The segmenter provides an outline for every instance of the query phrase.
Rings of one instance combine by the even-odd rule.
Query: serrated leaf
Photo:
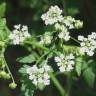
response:
[[[23,74],[21,75],[26,75],[26,69],[30,67],[27,65],[25,65],[19,69],[19,73]]]
[[[21,96],[33,96],[35,88],[34,84],[33,86],[31,79],[30,81],[29,78],[27,75],[26,69],[30,66],[27,65],[25,65],[19,69],[19,73],[21,73],[22,77],[21,75],[21,80],[22,84],[21,89],[22,93]]]
[[[89,86],[90,87],[92,88],[94,84],[95,80],[95,74],[92,70],[92,68],[88,68],[83,72],[83,76],[86,82]]]
[[[35,61],[35,57],[31,54],[30,55],[23,57],[18,58],[17,61],[21,63],[31,63]]]
[[[33,96],[34,94],[35,87],[32,83],[32,81],[25,77],[21,78],[23,79],[22,82],[21,90],[22,92],[22,96]]]

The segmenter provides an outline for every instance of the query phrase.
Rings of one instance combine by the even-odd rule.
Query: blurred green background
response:
[[[46,12],[48,8],[52,5],[58,5],[63,11],[64,15],[70,15],[76,18],[77,19],[83,20],[84,24],[84,27],[77,32],[77,30],[74,30],[74,32],[72,34],[76,39],[77,35],[82,34],[86,36],[87,35],[91,32],[96,31],[96,0],[0,0],[0,18],[6,18],[7,22],[7,25],[10,30],[12,30],[14,25],[17,24],[19,24],[28,25],[30,33],[41,34],[43,33],[46,28],[41,18],[42,13]],[[6,56],[8,61],[6,61],[10,64],[11,70],[18,84],[20,85],[18,70],[20,66],[16,61],[16,58],[21,55],[28,54],[26,53],[24,48],[20,47],[16,46],[18,47],[11,46],[11,49],[10,47],[6,50],[8,50],[6,54],[7,54]],[[96,83],[94,84],[94,88],[89,88],[81,75],[78,80],[74,81],[73,82],[71,93],[71,96],[96,96]],[[8,81],[6,81],[0,80],[0,96],[20,96],[20,86],[18,86],[16,90],[12,90],[8,88]],[[38,90],[36,91],[34,96],[60,96],[60,95],[54,85],[48,87],[42,92],[41,92]],[[63,76],[58,76],[60,77],[57,77],[60,81],[63,86],[66,82],[67,81],[63,79],[62,80]],[[14,70],[15,68],[15,72]]]

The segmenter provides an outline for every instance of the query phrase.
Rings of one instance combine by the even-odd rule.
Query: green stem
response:
[[[8,71],[8,72],[10,75],[12,79],[13,83],[15,83],[15,81],[11,72],[4,58],[5,65]]]
[[[71,87],[72,85],[71,75],[72,74],[68,73],[67,78],[67,84],[66,95],[64,96],[70,96]]]
[[[63,88],[59,82],[55,77],[54,74],[50,73],[50,76],[54,84],[57,88],[61,95],[61,96],[65,96],[65,92]]]
[[[38,43],[34,42],[30,41],[32,42],[28,41],[25,41],[24,43],[32,45],[39,48],[44,50],[47,51],[48,51],[48,48],[47,48],[43,46]]]
[[[49,53],[47,53],[43,54],[37,61],[36,64],[37,64]]]
[[[36,64],[38,64],[46,55],[50,54],[54,49],[49,49],[49,51],[41,56],[39,59],[37,60]],[[47,58],[47,59],[49,59]],[[48,56],[47,56],[48,57]]]
[[[72,37],[70,38],[80,44],[80,42],[76,39]]]
[[[4,57],[4,53],[5,49],[4,47],[2,50],[2,56],[5,66],[7,70],[10,75],[13,82],[14,84],[15,82],[15,81],[11,72],[8,66]]]

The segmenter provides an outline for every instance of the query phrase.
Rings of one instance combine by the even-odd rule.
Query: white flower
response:
[[[11,40],[14,45],[18,44],[23,43],[23,42],[26,38],[30,37],[30,34],[28,32],[28,27],[26,26],[22,26],[19,24],[20,25],[15,25],[14,28],[15,28],[11,34],[9,36],[10,41]]]
[[[72,53],[66,56],[64,54],[60,54],[60,55],[55,57],[55,62],[56,62],[58,67],[59,67],[60,72],[70,71],[75,68],[74,67],[75,62],[74,59],[75,59],[74,55]]]
[[[41,39],[39,43],[41,44],[45,44],[46,45],[51,44],[52,38],[52,36],[48,33],[44,34],[40,39]]]
[[[55,6],[51,6],[47,12],[41,16],[42,20],[45,21],[46,26],[47,25],[51,25],[59,21],[62,21],[63,17],[61,14],[62,14],[62,10],[56,5]]]
[[[78,36],[78,40],[83,41],[84,40],[84,36],[80,36],[82,35]]]
[[[69,32],[60,32],[58,35],[58,37],[61,39],[65,39],[63,40],[68,41],[70,38]]]
[[[64,23],[69,29],[73,29],[74,28],[74,24],[73,24],[75,21],[75,19],[70,16],[65,16],[62,21],[62,23]]]
[[[47,79],[47,81],[45,78],[44,83],[45,85],[49,85],[50,84],[50,80]]]
[[[75,28],[80,29],[78,28],[82,28],[83,24],[83,22],[79,20],[76,20],[75,23]]]
[[[85,53],[90,56],[93,56],[94,54],[94,52],[96,48],[96,33],[94,32],[93,31],[91,35],[88,35],[88,38],[86,38],[83,36],[78,36],[78,40],[81,41],[80,46],[81,44],[80,50],[81,55],[82,54],[86,54]]]
[[[27,70],[28,76],[29,74],[29,79],[33,81],[31,82],[36,86],[40,84],[49,85],[50,83],[50,79],[49,72],[53,71],[52,70],[50,66],[46,64],[45,64],[41,67],[37,67],[37,65],[33,65],[33,66],[28,68]]]

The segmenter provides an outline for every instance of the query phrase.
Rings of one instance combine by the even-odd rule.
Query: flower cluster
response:
[[[59,21],[62,21],[63,18],[61,14],[62,14],[62,11],[58,6],[54,5],[56,6],[51,6],[48,11],[41,16],[42,20],[44,20],[46,25],[51,25]]]
[[[69,29],[74,29],[74,28],[78,29],[82,27],[83,26],[83,22],[79,20],[76,20],[70,16],[63,16],[62,13],[63,12],[56,4],[55,6],[51,6],[48,11],[41,16],[41,17],[43,20],[43,22],[44,20],[46,25],[50,25],[55,24],[55,27],[56,31],[59,30],[58,36],[59,38],[64,40],[67,41],[70,39]]]
[[[91,35],[88,35],[88,38],[86,38],[83,36],[78,36],[78,40],[82,41],[81,42],[80,44],[81,46],[80,51],[82,54],[87,53],[87,55],[92,56],[94,55],[94,52],[96,48],[96,33],[94,32],[93,31]]]
[[[70,16],[65,16],[63,20],[62,21],[63,24],[70,29],[76,28],[74,26],[74,24],[76,20]]]
[[[19,24],[20,25],[15,25],[14,28],[15,28],[11,34],[9,36],[10,41],[11,40],[14,45],[22,43],[26,38],[30,37],[30,34],[28,32],[28,27],[26,26],[22,26]]]
[[[48,32],[47,32],[42,36],[41,36],[40,40],[40,44],[46,44],[44,45],[51,44],[52,38],[51,34]]]
[[[63,54],[58,55],[60,56],[55,57],[55,62],[57,62],[57,66],[59,67],[60,72],[64,72],[67,71],[67,72],[72,70],[74,67],[73,67],[75,63],[74,58],[75,58],[73,54],[70,54],[66,56]]]
[[[49,85],[50,83],[50,79],[49,72],[51,72],[51,67],[49,65],[45,65],[42,67],[38,68],[37,65],[33,65],[33,66],[28,68],[27,71],[27,72],[29,75],[29,79],[33,81],[31,82],[36,86],[38,86],[40,84]]]
[[[67,41],[70,39],[70,36],[67,28],[65,28],[67,27],[58,23],[55,24],[55,29],[59,31],[58,36],[59,38],[64,40]]]

